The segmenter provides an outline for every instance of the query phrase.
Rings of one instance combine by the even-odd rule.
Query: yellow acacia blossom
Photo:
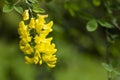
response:
[[[29,25],[29,27],[32,28],[30,29],[35,28],[35,22],[34,18],[31,18]]]
[[[55,54],[57,50],[54,43],[51,43],[51,42],[53,38],[51,37],[47,37],[48,34],[52,31],[53,21],[51,21],[47,23],[46,22],[45,18],[49,17],[47,16],[49,15],[43,15],[37,14],[37,18],[32,17],[32,18],[29,19],[29,15],[28,10],[25,10],[23,13],[23,19],[24,20],[20,21],[19,25],[18,32],[20,36],[20,40],[21,39],[19,44],[21,51],[25,53],[25,59],[27,64],[40,64],[45,63],[51,68],[55,67],[57,59],[56,54]],[[28,21],[26,24],[25,21],[28,20]]]
[[[23,13],[23,20],[28,20],[29,18],[29,10],[25,10]]]

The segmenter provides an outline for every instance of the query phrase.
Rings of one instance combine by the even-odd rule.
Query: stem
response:
[[[31,8],[32,5],[27,1],[29,0],[25,0],[26,4],[28,4]]]
[[[109,43],[107,39],[106,41],[106,62],[109,66],[110,64],[110,56],[109,47]],[[107,71],[107,77],[108,79],[106,80],[112,80],[111,72],[109,71]],[[106,31],[106,37],[109,37],[109,34],[107,28]]]
[[[110,64],[110,57],[109,48],[109,44],[107,42],[106,51],[106,61],[109,66]],[[112,72],[108,71],[107,70],[108,80],[111,80],[111,73]]]
[[[13,4],[16,5],[22,0],[18,0],[16,3]]]
[[[25,0],[25,4],[26,3],[30,13],[30,16],[33,17],[33,16],[32,13],[33,15],[32,8],[32,4],[29,3],[28,0]]]

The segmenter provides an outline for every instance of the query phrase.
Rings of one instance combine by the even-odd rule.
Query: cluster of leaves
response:
[[[113,25],[108,22],[104,20],[97,20],[93,19],[93,20],[88,21],[86,28],[88,31],[95,31],[97,28],[99,23],[101,26],[101,27],[112,28],[113,28]]]
[[[116,28],[120,29],[117,22],[117,18],[112,14],[116,9],[116,11],[120,9],[119,8],[120,6],[116,4],[120,2],[116,1],[108,0],[101,1],[103,0],[91,0],[91,2],[86,1],[88,0],[82,1],[73,1],[66,0],[64,6],[65,9],[68,10],[68,11],[73,17],[79,15],[81,19],[82,17],[83,19],[88,21],[86,25],[86,27],[87,31],[91,31],[90,32],[97,30],[98,26],[103,27],[110,29]],[[100,16],[102,17],[96,18],[96,16],[93,16],[96,14],[91,14],[91,11],[87,10],[84,10],[88,7],[91,9],[89,10],[93,10],[94,12],[95,8],[99,8],[97,9],[102,8],[100,7],[104,6],[104,15]],[[86,5],[82,6],[82,4],[81,5],[81,6],[78,4],[76,3],[81,3],[82,3],[82,2],[85,4],[88,4],[86,7]],[[90,2],[92,4],[89,4]],[[100,12],[98,10],[96,11]]]
[[[119,14],[117,17],[116,13],[118,13],[120,9],[118,8],[120,8],[119,3],[120,3],[119,0],[114,1],[112,0],[93,0],[87,1],[89,0],[79,1],[78,0],[74,1],[66,0],[64,4],[64,7],[69,13],[72,17],[79,17],[77,18],[81,19],[86,22],[86,30],[90,32],[97,31],[95,30],[100,31],[102,28],[103,30],[103,32],[108,32],[104,35],[107,35],[104,37],[107,37],[108,42],[113,43],[114,43],[116,38],[118,38],[119,34],[120,27],[118,21],[119,23]],[[78,4],[79,3],[81,4]]]
[[[22,8],[24,7],[20,7],[22,6],[18,4],[21,3],[25,3],[27,5],[27,9],[29,9],[36,13],[43,13],[46,11],[44,9],[39,7],[39,3],[38,0],[7,0],[5,1],[6,3],[3,8],[3,12],[7,13],[12,11],[13,10],[14,10],[19,13],[22,14],[24,9]],[[24,6],[25,6],[25,5],[24,4]]]
[[[120,72],[119,72],[116,70],[115,69],[110,63],[109,65],[105,63],[102,63],[102,65],[107,71],[116,75],[119,75],[120,77]]]
[[[7,0],[5,1],[6,3],[3,8],[3,12],[8,13],[12,11],[13,10],[14,10],[21,14],[23,13],[23,8],[19,6],[15,6],[21,1],[19,0],[16,2],[15,2],[12,0]]]
[[[107,18],[101,19],[97,19],[97,21],[94,17],[94,19],[90,19],[88,22],[86,27],[88,31],[95,31],[97,28],[99,23],[101,27],[104,27],[110,29],[108,28],[112,29],[116,27],[116,28],[120,29],[117,22],[116,23],[117,19],[113,14],[112,14],[115,8],[116,9],[120,7],[120,6],[114,7],[112,6],[115,4],[111,4],[114,2],[112,0],[108,1],[110,0],[103,0],[105,1],[99,0],[91,0],[93,1],[93,5],[99,7],[101,4],[102,3],[105,8],[105,11],[108,16],[109,20],[109,21],[105,19]],[[114,1],[117,2],[119,1]]]

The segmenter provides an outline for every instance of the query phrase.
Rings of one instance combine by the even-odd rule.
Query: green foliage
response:
[[[120,72],[114,70],[113,72],[117,75],[119,75],[120,77]]]
[[[35,2],[37,3],[33,3],[33,5],[32,3],[33,9],[35,8],[38,8],[39,7],[39,3]]]
[[[20,14],[24,13],[23,12],[23,8],[21,6],[17,6],[18,3],[20,3],[20,0],[16,1],[18,2],[13,2],[13,0],[7,0],[8,3],[4,5],[3,10],[3,12],[7,13],[12,11],[13,9]],[[28,5],[26,6],[30,6],[27,8],[30,9],[30,8],[34,10],[31,10],[35,13],[45,13],[45,10],[44,9],[39,7],[39,2],[36,0],[27,0],[24,2]]]
[[[42,8],[33,8],[33,12],[38,13],[45,13],[45,10]]]
[[[19,6],[17,7],[18,6],[14,6],[15,11],[21,14],[23,13],[23,8]]]
[[[32,6],[32,11],[35,13],[45,13],[45,10],[39,6],[39,2],[36,0],[28,0],[31,2]]]
[[[102,65],[107,71],[116,75],[120,76],[120,73],[113,68],[112,65],[109,65],[105,63],[102,63]]]
[[[11,4],[6,4],[5,6],[4,4],[3,11],[3,12],[8,13],[12,11],[13,9],[17,12],[21,14],[23,13],[23,8],[19,6],[9,5]]]
[[[101,4],[101,0],[92,0],[93,4],[96,6],[100,6]]]
[[[97,21],[93,19],[93,20],[88,21],[87,26],[86,24],[86,29],[91,32],[96,30],[98,26]]]
[[[102,63],[102,65],[107,71],[112,72],[113,70],[112,65],[109,65],[105,63]]]
[[[7,4],[5,6],[4,4],[3,11],[3,12],[7,13],[12,11],[14,7],[13,5]]]
[[[113,25],[104,20],[98,20],[98,23],[103,27],[109,28],[113,28]]]

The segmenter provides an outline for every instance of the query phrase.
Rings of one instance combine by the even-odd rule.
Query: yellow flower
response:
[[[23,13],[23,20],[28,20],[29,18],[29,10],[25,10]]]
[[[29,25],[29,27],[32,28],[30,29],[35,28],[35,22],[34,18],[31,18]]]
[[[20,49],[26,54],[32,54],[33,53],[33,49],[30,45],[29,43],[25,43],[25,42],[21,40],[20,43]]]
[[[53,67],[55,67],[55,64],[57,59],[55,55],[48,55],[44,54],[42,58],[43,58],[43,61],[47,63],[48,66],[52,68]]]
[[[31,41],[31,37],[29,31],[28,32],[28,27],[25,25],[23,21],[22,20],[19,24],[18,32],[20,36],[21,39],[27,42],[30,42]]]
[[[33,64],[34,62],[34,58],[30,58],[27,56],[25,56],[26,63],[29,64]]]
[[[45,38],[45,36],[41,36],[43,35],[39,36],[37,34],[34,38],[34,42],[37,44],[40,44],[42,40],[43,41]]]
[[[20,40],[21,39],[19,44],[21,51],[23,51],[25,54],[25,59],[27,64],[40,64],[40,66],[43,62],[45,63],[51,68],[52,68],[56,66],[57,58],[55,54],[57,50],[54,43],[51,43],[51,42],[53,38],[54,37],[47,37],[48,34],[52,31],[53,21],[51,21],[48,23],[47,24],[45,18],[49,16],[48,15],[44,15],[36,14],[38,15],[36,19],[35,17],[30,18],[30,21],[27,19],[29,19],[29,15],[28,10],[25,10],[23,14],[23,19],[22,21],[20,21],[19,25],[18,32],[20,36]],[[26,24],[25,21],[23,21],[24,20],[28,20]]]
[[[39,51],[36,50],[34,56],[34,63],[37,64],[38,64],[38,63],[41,58],[40,53],[39,55]]]
[[[27,27],[24,23],[24,21],[20,21],[18,31],[19,35],[23,35],[25,31],[26,32],[27,31]]]
[[[37,33],[40,34],[41,34],[41,32],[43,28],[44,24],[42,23],[37,19],[36,21],[36,25],[35,28]],[[44,21],[43,20],[43,22],[44,22]]]
[[[53,26],[53,21],[51,21],[43,27],[43,29],[48,30],[51,32],[52,31],[51,27]]]
[[[42,60],[40,55],[39,52],[36,51],[34,56],[30,58],[31,57],[25,56],[26,63],[30,64],[33,63],[37,64],[39,64],[37,63],[42,64]]]
[[[38,14],[38,19],[39,23],[44,23],[42,24],[46,23],[45,18],[49,17],[47,16],[49,15],[42,15]]]

